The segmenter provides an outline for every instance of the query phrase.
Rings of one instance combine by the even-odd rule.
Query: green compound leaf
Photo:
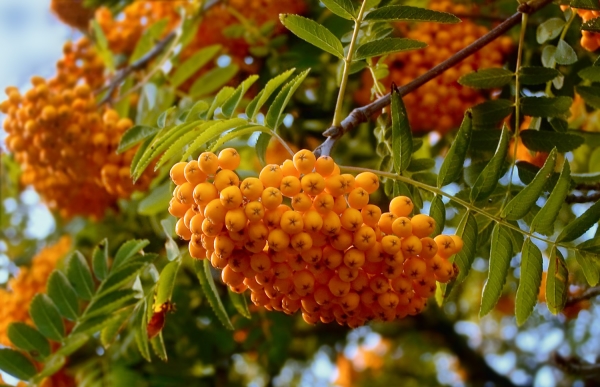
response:
[[[495,189],[503,173],[503,168],[511,137],[510,133],[505,125],[502,130],[500,139],[498,146],[494,155],[478,177],[473,186],[470,195],[471,202],[474,202],[486,199],[490,196]]]
[[[79,306],[77,296],[75,291],[67,278],[62,272],[55,270],[49,277],[47,285],[47,294],[57,307],[61,314],[66,318],[75,322],[79,314]]]
[[[550,312],[554,314],[560,313],[564,308],[567,300],[568,290],[568,269],[564,258],[559,250],[555,247],[553,247],[549,259],[549,264],[546,281],[546,287],[545,291],[546,297],[546,304]]]
[[[341,59],[344,59],[344,50],[341,42],[332,32],[322,25],[310,19],[298,15],[288,14],[281,14],[280,19],[282,24],[295,35],[313,45]]]
[[[364,20],[367,21],[422,21],[444,23],[459,23],[460,19],[449,13],[434,11],[422,8],[398,5],[389,5],[374,10],[367,14]]]
[[[95,298],[88,306],[82,316],[81,321],[86,321],[94,317],[107,313],[115,312],[122,308],[130,305],[135,302],[136,291],[132,289],[118,289],[113,291],[105,293]]]
[[[108,266],[108,242],[107,237],[97,245],[95,247],[92,253],[92,266],[95,277],[100,280],[104,280],[108,274],[109,271]]]
[[[281,123],[283,119],[283,114],[294,93],[307,76],[311,69],[307,69],[298,75],[284,86],[277,95],[269,108],[265,117],[265,126],[275,131]]]
[[[7,332],[7,336],[15,347],[28,353],[32,357],[38,360],[40,360],[50,355],[51,351],[50,345],[47,339],[36,329],[22,322],[14,322],[9,325]]]
[[[230,64],[229,66],[223,67],[216,67],[208,71],[197,79],[190,88],[189,95],[194,98],[200,98],[211,94],[225,85],[239,72],[239,66],[235,64]]]
[[[79,298],[87,301],[91,300],[94,293],[94,284],[90,268],[84,256],[80,252],[76,251],[71,255],[67,268],[67,277],[75,290]]]
[[[25,356],[21,353],[15,350],[7,348],[2,348],[0,351],[0,369],[10,375],[18,379],[26,381],[33,377],[37,372],[35,365]]]
[[[132,257],[141,251],[145,247],[151,243],[145,239],[143,240],[130,240],[122,244],[118,250],[114,259],[112,267],[112,270],[116,269],[120,266],[126,263]]]
[[[459,179],[460,178],[469,145],[470,145],[472,129],[472,123],[471,112],[467,111],[465,115],[456,137],[441,166],[437,181],[437,186],[442,187]]]
[[[507,84],[510,83],[515,75],[513,72],[503,68],[487,68],[489,69],[484,69],[464,75],[459,78],[458,83],[464,86],[481,89],[498,88],[502,87]]]
[[[453,257],[453,262],[459,267],[459,272],[457,278],[452,282],[448,284],[444,296],[445,297],[449,296],[454,288],[462,283],[467,278],[476,255],[478,238],[479,233],[476,219],[471,212],[467,212],[461,220],[456,232],[463,240],[463,247],[461,251]]]
[[[210,269],[210,264],[208,260],[195,260],[194,265],[196,273],[204,293],[217,317],[225,327],[230,330],[235,330],[224,307],[217,290]]]
[[[584,138],[580,136],[572,134],[549,131],[527,130],[523,130],[520,134],[523,144],[529,149],[535,151],[549,152],[555,147],[559,153],[564,153],[575,150],[585,142]]]
[[[251,319],[251,315],[248,306],[247,300],[243,293],[239,294],[234,292],[230,289],[228,289],[229,298],[237,311],[243,316],[248,319]]]
[[[29,313],[37,329],[46,337],[51,340],[57,341],[61,341],[65,334],[64,324],[58,309],[49,297],[45,294],[37,294],[33,299],[31,303]]]
[[[246,114],[249,120],[254,120],[262,107],[267,101],[279,86],[281,86],[291,75],[295,70],[293,67],[292,69],[280,74],[268,81],[265,86],[248,105],[246,109]]]
[[[541,252],[537,246],[532,242],[530,238],[527,238],[524,243],[521,257],[520,278],[515,300],[515,310],[517,325],[520,326],[528,319],[538,301],[538,296],[542,278],[543,260]]]
[[[556,243],[564,242],[569,242],[574,240],[582,235],[600,220],[600,201],[597,201],[587,210],[580,216],[565,226],[557,238]]]
[[[362,44],[357,49],[354,56],[354,60],[359,60],[386,55],[392,53],[418,49],[425,48],[427,44],[416,40],[405,38],[385,38],[373,41]]]
[[[552,177],[552,173],[556,162],[557,154],[555,148],[549,155],[544,165],[535,176],[531,183],[524,187],[507,205],[502,212],[501,216],[506,219],[511,220],[517,220],[523,218],[531,209],[544,190],[544,187],[547,181]]]
[[[521,98],[521,105],[522,113],[527,116],[540,117],[562,117],[568,113],[573,101],[570,97],[561,96],[559,97],[525,97]]]
[[[324,5],[332,12],[338,16],[348,20],[355,20],[356,11],[353,4],[351,0],[321,0]]]
[[[116,153],[120,154],[133,147],[144,140],[156,134],[161,128],[141,125],[136,125],[125,132],[121,138]]]
[[[487,282],[484,286],[479,316],[482,317],[487,315],[496,305],[502,293],[502,290],[506,280],[511,259],[513,255],[513,248],[509,230],[506,227],[496,224],[492,232],[490,258]]]
[[[432,238],[438,235],[443,231],[445,224],[446,215],[446,211],[445,206],[442,200],[442,196],[436,194],[431,203],[429,216],[430,216],[435,220],[436,224],[435,229],[431,235]]]
[[[413,147],[412,134],[408,119],[407,113],[401,97],[397,89],[394,84],[392,88],[391,103],[392,135],[392,139],[393,161],[396,172],[399,173],[403,172],[410,164],[413,151]]]
[[[556,69],[538,66],[524,66],[519,69],[518,78],[519,76],[519,82],[524,85],[531,85],[544,84],[552,80],[561,75],[560,71],[556,70]]]
[[[552,235],[554,231],[554,224],[567,195],[570,189],[570,183],[571,183],[569,162],[565,160],[560,176],[556,185],[552,191],[547,201],[532,221],[530,228],[530,232],[537,232],[547,236]]]

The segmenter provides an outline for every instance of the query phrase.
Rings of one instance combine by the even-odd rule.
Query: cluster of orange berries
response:
[[[49,80],[36,76],[31,78],[32,88],[21,94],[15,86],[6,88],[7,99],[0,104],[0,111],[8,116],[4,121],[4,128],[8,134],[6,141],[7,148],[14,154],[15,160],[22,165],[22,183],[33,186],[50,208],[58,210],[65,219],[77,215],[83,215],[100,218],[106,209],[115,203],[117,198],[128,198],[135,189],[144,189],[149,183],[151,175],[144,176],[136,185],[132,183],[129,172],[129,165],[135,153],[134,148],[119,156],[115,152],[122,134],[134,124],[129,118],[120,118],[116,111],[98,107],[93,92],[104,84],[104,65],[89,40],[83,38],[75,43],[67,42],[64,47],[64,57],[57,62],[57,75]]]
[[[449,282],[457,272],[448,258],[462,249],[462,240],[457,236],[439,235],[431,239],[436,224],[432,217],[420,214],[408,219],[413,210],[413,203],[408,197],[398,196],[391,201],[388,212],[383,213],[379,207],[369,203],[369,196],[379,188],[379,178],[371,172],[364,172],[357,175],[343,174],[330,156],[316,158],[311,151],[301,150],[281,165],[271,164],[264,167],[258,176],[241,180],[234,171],[240,164],[240,155],[235,149],[228,148],[221,151],[218,156],[211,152],[202,153],[197,160],[177,163],[171,168],[171,177],[176,186],[168,211],[177,218],[176,232],[183,239],[189,241],[189,253],[195,259],[209,259],[214,267],[222,270],[222,280],[235,292],[241,293],[250,288],[253,304],[291,314],[301,309],[304,320],[310,323],[335,321],[355,328],[372,319],[388,321],[419,313],[436,289],[436,281]]]
[[[483,68],[498,67],[502,65],[504,58],[514,46],[510,37],[504,36],[488,45],[481,50],[403,98],[409,117],[412,130],[418,133],[423,133],[435,130],[444,133],[459,126],[464,116],[465,110],[486,100],[479,90],[459,85],[457,81],[461,76]],[[384,60],[389,69],[389,76],[379,81],[386,85],[390,85],[392,80],[400,85],[408,83],[470,44],[488,32],[488,28],[476,24],[468,20],[464,20],[459,24],[418,23],[411,25],[404,23],[398,25],[404,36],[424,42],[428,45],[425,49],[391,54]],[[358,103],[364,105],[370,101],[373,82],[370,71],[364,71],[363,76],[362,88],[356,93],[355,98]],[[431,2],[430,9],[457,14],[465,14],[469,9],[461,4],[453,4],[450,0]]]
[[[596,51],[600,46],[600,33],[597,33],[589,31],[582,31],[582,36],[580,42],[581,46],[588,51]],[[584,23],[596,18],[600,17],[600,11],[589,10],[583,9],[573,9],[582,19]],[[561,5],[561,9],[564,11],[570,7],[567,5]]]
[[[34,325],[29,315],[29,306],[31,301],[36,294],[45,292],[47,281],[51,273],[55,268],[59,260],[63,258],[69,251],[71,247],[71,239],[65,235],[55,244],[42,249],[33,259],[30,267],[21,267],[17,276],[9,280],[6,289],[0,288],[0,321],[0,344],[6,346],[12,345],[7,335],[8,327],[12,322],[22,322]]]

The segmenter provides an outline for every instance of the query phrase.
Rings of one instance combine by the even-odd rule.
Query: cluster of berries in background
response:
[[[581,46],[588,51],[596,51],[600,46],[600,33],[590,31],[582,30],[581,33],[582,35],[580,41]],[[582,9],[576,9],[572,9],[581,17],[583,22],[585,23],[593,19],[600,17],[600,12],[598,11]],[[564,12],[569,6],[567,5],[561,5],[561,8]]]
[[[379,177],[368,171],[357,175],[343,174],[330,156],[316,158],[311,151],[301,150],[281,165],[267,164],[257,177],[240,178],[234,171],[240,164],[240,155],[234,148],[226,148],[217,155],[210,152],[202,153],[197,160],[177,163],[171,168],[171,178],[176,185],[168,212],[178,218],[176,233],[188,242],[190,255],[197,259],[209,259],[213,267],[222,270],[222,279],[232,291],[240,293],[250,289],[253,304],[291,314],[301,310],[305,321],[311,323],[336,321],[355,328],[371,320],[388,321],[419,313],[436,289],[436,282],[448,282],[458,273],[448,258],[462,249],[462,239],[457,236],[441,235],[431,238],[436,225],[434,219],[424,214],[408,217],[413,211],[413,204],[409,197],[400,196],[391,200],[388,213],[369,203],[370,196],[379,188]]]
[[[422,133],[433,131],[444,133],[460,125],[465,110],[477,104],[485,101],[485,96],[478,90],[460,85],[457,81],[461,76],[483,68],[502,67],[505,57],[513,48],[512,38],[503,36],[455,66],[403,98],[413,132]],[[418,40],[427,44],[426,49],[396,53],[388,56],[385,60],[390,74],[379,82],[388,87],[393,81],[401,86],[408,83],[470,44],[488,32],[489,28],[476,24],[468,19],[457,24],[425,23],[408,24],[404,23],[396,24],[404,37]],[[362,75],[362,88],[355,93],[355,100],[362,105],[369,103],[372,97],[371,92],[373,81],[371,72],[367,69]],[[469,9],[464,5],[445,0],[431,2],[430,9],[459,15],[469,13]]]
[[[67,42],[64,47],[64,57],[57,62],[57,75],[49,80],[34,75],[31,80],[32,87],[22,95],[15,86],[6,88],[7,99],[0,104],[0,111],[5,114],[4,127],[7,133],[6,145],[22,168],[22,184],[33,186],[50,208],[58,211],[63,218],[81,215],[100,218],[108,207],[112,206],[118,198],[128,198],[135,189],[145,190],[153,175],[147,173],[134,185],[130,177],[129,166],[136,149],[131,149],[119,156],[115,153],[123,132],[133,126],[131,119],[119,117],[116,111],[97,105],[94,91],[99,89],[105,82],[103,62],[89,40],[83,37],[76,43]]]
[[[55,244],[44,248],[33,258],[29,267],[24,266],[20,268],[18,275],[9,280],[6,288],[0,288],[0,321],[0,345],[7,346],[11,346],[11,342],[7,335],[9,325],[14,322],[22,322],[34,326],[29,313],[29,306],[32,300],[37,293],[45,293],[48,279],[50,275],[56,267],[58,262],[70,251],[72,243],[70,237],[64,236]]]

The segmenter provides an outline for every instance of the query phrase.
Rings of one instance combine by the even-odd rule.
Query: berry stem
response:
[[[528,14],[524,13],[522,15],[522,22],[519,41],[515,74],[516,72],[515,83],[515,124],[513,138],[514,149],[510,167],[509,180],[506,193],[500,211],[501,212],[507,203],[510,196],[511,191],[518,148],[518,144],[520,131],[520,81],[519,74],[522,62],[522,55],[528,18]]]
[[[515,26],[522,20],[521,14],[525,12],[529,14],[536,12],[552,2],[552,0],[533,0],[520,6],[519,11],[491,30],[486,34],[455,54],[412,81],[398,89],[400,96],[404,96],[409,93],[417,89],[429,81],[435,78],[483,48]],[[327,138],[320,146],[315,149],[315,156],[330,155],[332,149],[336,142],[346,133],[352,130],[362,123],[368,121],[373,114],[387,106],[391,103],[391,94],[388,93],[383,97],[367,105],[355,109],[344,119],[338,125],[334,125],[325,131],[324,134]]]
[[[342,120],[341,118],[344,98],[349,76],[355,46],[358,39],[358,33],[359,33],[367,1],[364,0],[362,4],[357,17],[356,17],[354,29],[352,37],[344,63],[344,68],[339,90],[332,126],[335,127],[340,127]]]

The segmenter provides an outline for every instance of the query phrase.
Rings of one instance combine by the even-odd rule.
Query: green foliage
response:
[[[520,277],[519,286],[517,290],[515,301],[515,310],[517,325],[522,325],[528,318],[536,305],[542,278],[542,271],[543,261],[541,252],[537,246],[532,242],[530,238],[527,238],[524,243],[521,255]]]
[[[426,44],[413,39],[403,38],[384,38],[382,39],[368,42],[363,44],[358,47],[354,56],[355,61],[373,57],[387,55],[392,53],[418,49],[426,47]]]
[[[324,26],[310,19],[305,18],[298,15],[286,14],[282,14],[280,17],[281,22],[284,26],[298,37],[335,56],[341,59],[344,59],[344,52],[342,44],[336,36]]]
[[[467,74],[462,76],[458,81],[461,85],[477,88],[498,88],[510,83],[514,76],[514,73],[503,68],[489,68]]]
[[[366,21],[420,21],[446,23],[459,23],[460,19],[453,15],[448,13],[424,9],[410,6],[391,5],[389,6],[384,6],[370,12],[365,18]]]
[[[350,20],[355,19],[356,15],[356,11],[353,4],[351,0],[322,0],[323,4],[331,11],[335,14],[345,19]]]
[[[472,202],[487,199],[495,189],[503,173],[503,168],[509,144],[510,138],[509,132],[505,126],[502,130],[502,134],[498,144],[498,147],[493,157],[492,157],[475,182],[472,188],[470,196]]]
[[[549,310],[554,314],[558,314],[564,307],[567,301],[568,285],[568,269],[564,258],[561,252],[556,248],[552,248],[549,260],[549,265],[547,273],[546,286],[545,292],[546,296],[546,303]]]
[[[412,136],[405,107],[400,96],[396,88],[393,87],[391,108],[392,132],[392,150],[394,166],[397,173],[402,173],[410,164],[413,151],[413,145]]]
[[[233,330],[234,328],[224,307],[219,295],[212,276],[210,264],[208,260],[199,261],[194,261],[194,265],[198,279],[202,287],[203,291],[209,302],[215,314],[222,324],[229,330]]]
[[[439,188],[457,180],[461,175],[464,163],[471,140],[472,122],[471,112],[467,111],[457,135],[457,136],[449,150],[440,169],[437,182]]]
[[[509,229],[496,223],[494,227],[491,238],[491,247],[488,273],[488,277],[483,289],[480,312],[480,316],[484,316],[492,310],[500,298],[506,280],[511,259],[513,255],[513,249]]]

